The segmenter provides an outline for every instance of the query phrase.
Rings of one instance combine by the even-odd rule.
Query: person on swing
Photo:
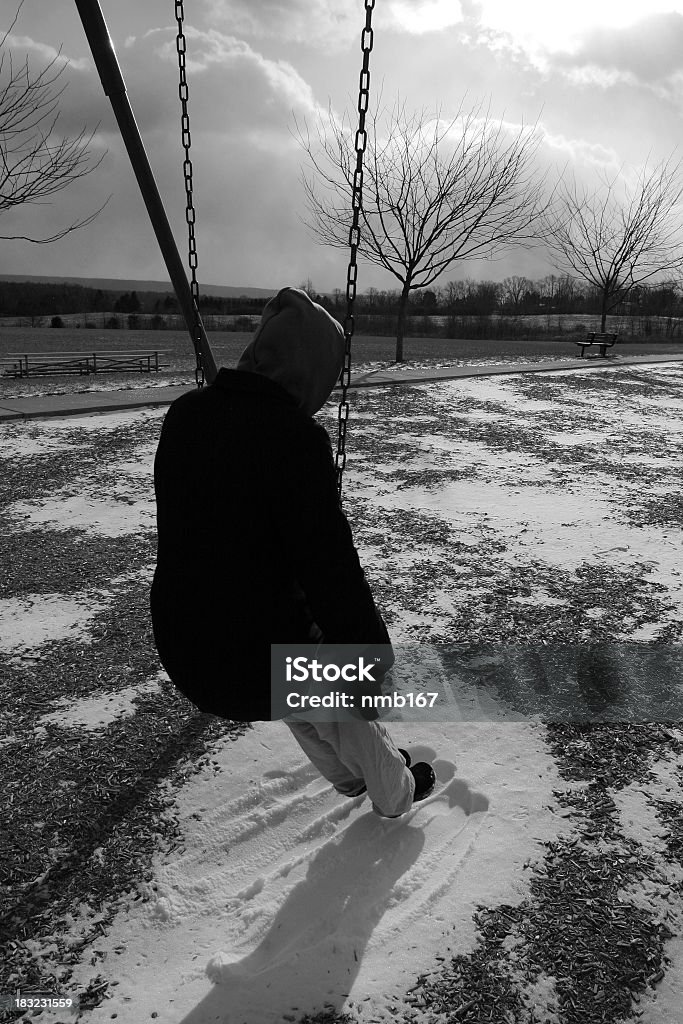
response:
[[[329,398],[343,366],[345,342],[342,326],[302,290],[286,287],[267,303],[256,333],[234,369],[221,368],[211,386],[185,394],[172,404],[164,420],[154,466],[158,537],[157,560],[151,592],[152,625],[159,657],[172,682],[199,709],[234,721],[271,721],[271,643],[390,645],[390,638],[363,572],[339,498],[329,435],[313,418]],[[407,752],[398,750],[385,726],[376,720],[316,721],[297,715],[284,720],[308,758],[338,792],[351,798],[367,791],[376,814],[397,817],[431,792],[436,781],[430,764],[410,765]]]

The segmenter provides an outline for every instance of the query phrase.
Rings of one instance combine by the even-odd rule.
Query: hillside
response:
[[[9,283],[28,282],[39,284],[69,284],[97,290],[119,292],[153,292],[168,293],[174,291],[169,281],[141,281],[118,279],[91,278],[4,274],[0,273],[0,281]],[[222,297],[237,297],[244,296],[260,298],[274,295],[275,289],[207,284],[199,282],[202,293]]]

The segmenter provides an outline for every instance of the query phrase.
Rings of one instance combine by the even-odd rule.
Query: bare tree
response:
[[[543,181],[535,171],[535,157],[540,139],[535,128],[510,127],[493,119],[483,104],[467,110],[462,105],[451,122],[443,121],[439,112],[429,116],[424,109],[409,115],[399,99],[391,110],[369,117],[359,255],[390,272],[401,284],[397,329],[396,360],[403,360],[403,341],[410,291],[434,283],[456,260],[492,258],[512,243],[533,239],[533,228],[543,204]],[[339,123],[330,110],[327,122],[319,118],[315,142],[298,130],[298,138],[312,164],[313,176],[303,178],[310,218],[307,224],[315,237],[325,244],[338,247],[348,246],[353,178],[356,164],[355,140],[345,117]],[[387,116],[384,129],[379,125],[379,116]]]
[[[58,130],[59,102],[65,88],[59,81],[67,65],[58,54],[37,73],[30,68],[28,58],[19,67],[15,66],[8,44],[10,34],[18,19],[24,0],[21,1],[11,25],[0,39],[0,213],[19,206],[43,203],[98,167],[105,154],[94,160],[90,158],[90,148],[95,132],[84,128],[74,137],[60,137]],[[52,242],[92,222],[107,202],[97,210],[47,237],[35,238],[24,235],[0,235],[0,238],[41,243]]]
[[[554,307],[556,296],[559,290],[558,283],[558,279],[554,274],[546,275],[546,276],[538,282],[539,291],[545,305],[550,309]]]
[[[299,284],[299,289],[305,292],[311,299],[315,301],[317,297],[317,292],[310,277],[308,277],[305,281]]]
[[[526,295],[533,290],[533,282],[524,276],[513,275],[505,278],[502,282],[503,300],[505,304],[511,306],[514,313],[518,313]]]
[[[464,297],[467,293],[467,285],[465,281],[448,281],[443,287],[444,304],[448,310],[453,310],[458,302],[461,302]]]
[[[544,217],[544,236],[558,269],[575,274],[597,289],[601,297],[601,331],[605,330],[607,316],[616,305],[625,300],[634,287],[660,274],[677,270],[683,263],[683,240],[681,214],[683,183],[681,179],[681,163],[669,158],[649,171],[643,170],[631,187],[624,183],[621,175],[601,176],[599,189],[591,189],[578,184],[574,176],[561,182]]]

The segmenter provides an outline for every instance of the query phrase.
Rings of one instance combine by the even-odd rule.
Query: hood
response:
[[[329,397],[340,376],[344,361],[345,343],[343,328],[323,307],[312,301],[304,291],[290,287],[282,288],[265,306],[258,329],[237,363],[236,369],[263,375],[281,385],[296,401],[300,409],[309,415],[315,414]]]

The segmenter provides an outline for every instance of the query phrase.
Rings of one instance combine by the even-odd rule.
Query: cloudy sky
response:
[[[381,90],[385,105],[400,95],[408,108],[439,109],[446,119],[461,107],[489,103],[492,117],[514,124],[537,122],[543,139],[538,156],[541,167],[569,167],[586,181],[601,172],[631,174],[637,167],[666,158],[681,144],[683,131],[683,0],[577,0],[564,4],[536,0],[377,0],[374,16],[375,44],[372,58],[371,105]],[[300,177],[304,156],[293,135],[294,122],[314,124],[319,111],[355,111],[364,11],[360,0],[185,0],[200,282],[273,288],[310,279],[320,291],[345,286],[346,255],[315,243],[302,223],[306,210]],[[98,170],[46,206],[18,208],[0,215],[0,235],[44,235],[98,208],[111,195],[108,205],[92,225],[53,244],[38,247],[21,241],[0,242],[0,272],[165,280],[167,276],[110,108],[99,83],[74,2],[26,0],[5,45],[16,66],[27,58],[36,71],[61,48],[59,61],[68,60],[59,126],[66,134],[97,127],[92,152],[107,152]],[[175,48],[175,21],[173,0],[101,0],[143,139],[179,245],[184,246],[184,205]],[[468,276],[500,280],[513,272],[538,277],[552,270],[540,250],[509,253],[495,262],[456,264],[439,283]],[[396,287],[388,273],[362,265],[358,287]],[[18,0],[1,5],[6,30]]]

